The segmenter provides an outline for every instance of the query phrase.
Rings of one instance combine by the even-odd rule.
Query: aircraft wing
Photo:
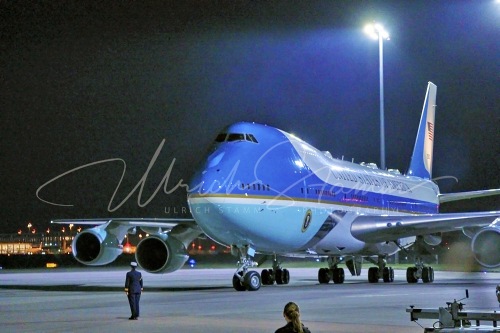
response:
[[[182,224],[193,228],[197,228],[197,225],[194,219],[190,218],[99,218],[95,219],[60,219],[52,220],[51,223],[60,224],[90,225],[95,226],[104,224],[109,223],[115,223],[123,226],[136,227],[156,227],[168,229],[171,229],[177,225]]]
[[[482,197],[495,195],[499,195],[500,193],[500,189],[492,189],[490,190],[484,190],[464,192],[450,193],[439,194],[438,197],[440,203],[455,201],[460,200],[477,198]]]
[[[201,235],[202,231],[197,224],[194,219],[190,218],[97,218],[95,219],[62,219],[52,220],[51,223],[60,224],[69,224],[95,226],[95,228],[103,229],[115,235],[120,242],[122,241],[127,233],[135,234],[135,229],[133,228],[140,227],[144,232],[151,233],[164,233],[168,231],[174,232],[174,234],[183,233],[188,229],[192,235]]]
[[[500,211],[493,211],[491,212],[453,213],[430,214],[406,216],[400,215],[383,216],[361,215],[355,218],[352,223],[351,230],[353,236],[362,241],[372,243],[396,240],[396,239],[420,235],[426,235],[434,233],[454,231],[464,227],[476,227],[487,226],[491,224],[497,224],[500,228],[500,220],[495,221],[500,215]]]
[[[72,252],[75,259],[82,264],[93,266],[105,265],[112,262],[124,252],[122,244],[127,234],[137,234],[137,227],[150,236],[142,239],[137,245],[136,260],[142,268],[149,272],[157,273],[174,271],[180,268],[188,259],[187,250],[188,244],[194,239],[204,233],[194,219],[166,218],[100,218],[96,219],[59,219],[51,221],[51,223],[63,224],[84,225],[93,226],[76,234],[72,242]],[[139,251],[140,244],[144,250]]]

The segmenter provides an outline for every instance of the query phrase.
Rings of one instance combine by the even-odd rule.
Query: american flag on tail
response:
[[[433,141],[434,133],[434,124],[430,122],[427,122],[427,128],[428,136],[429,140]]]

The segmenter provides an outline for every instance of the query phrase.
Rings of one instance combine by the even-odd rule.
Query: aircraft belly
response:
[[[271,205],[260,199],[241,199],[209,200],[197,198],[190,200],[190,207],[195,219],[207,236],[227,245],[251,245],[258,251],[268,252],[289,251],[297,251],[315,235],[328,215],[327,211],[313,210],[307,207],[302,207],[296,203],[288,206],[280,205]]]

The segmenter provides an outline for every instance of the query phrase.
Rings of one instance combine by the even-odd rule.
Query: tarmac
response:
[[[262,286],[260,290],[239,292],[234,291],[231,280],[234,269],[184,269],[168,274],[155,274],[143,273],[145,290],[141,298],[141,315],[138,321],[129,321],[130,311],[123,288],[127,267],[119,268],[107,268],[16,270],[0,270],[0,332],[115,332],[236,333],[272,332],[285,324],[282,313],[284,305],[290,300],[300,305],[302,322],[314,333],[324,332],[333,333],[420,333],[424,331],[422,327],[431,327],[435,320],[427,319],[412,323],[406,310],[410,305],[426,308],[437,308],[451,301],[465,297],[465,289],[469,290],[469,299],[462,300],[467,310],[500,310],[494,289],[500,282],[500,273],[480,273],[436,272],[434,284],[407,284],[405,270],[396,270],[394,283],[367,283],[366,271],[359,277],[346,276],[345,284],[334,284],[320,285],[317,281],[317,268],[290,268],[291,279],[288,285]]]

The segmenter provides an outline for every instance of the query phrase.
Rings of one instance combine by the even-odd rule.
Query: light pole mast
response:
[[[373,38],[378,39],[379,43],[379,69],[380,103],[380,168],[385,169],[385,131],[384,108],[384,99],[383,76],[383,39],[390,40],[389,35],[384,29],[382,25],[378,24],[370,24],[365,27],[365,32]]]

